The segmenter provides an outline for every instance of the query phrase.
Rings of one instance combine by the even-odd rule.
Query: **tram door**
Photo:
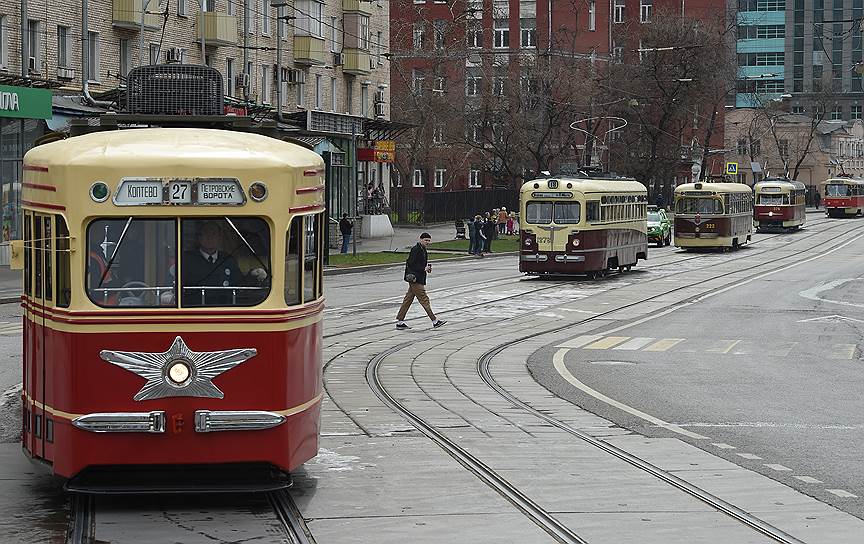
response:
[[[29,290],[31,303],[38,311],[31,313],[32,320],[26,328],[28,351],[25,362],[24,389],[31,399],[32,409],[27,424],[30,428],[28,449],[36,456],[46,458],[46,448],[47,414],[44,409],[48,400],[45,393],[50,389],[49,374],[46,370],[46,347],[45,310],[53,305],[53,294],[54,288],[52,280],[53,264],[53,230],[52,216],[28,212],[25,222],[25,241],[29,230],[30,239],[24,259],[29,262],[29,269],[25,261],[25,275],[29,277]],[[53,424],[50,429],[53,436]]]

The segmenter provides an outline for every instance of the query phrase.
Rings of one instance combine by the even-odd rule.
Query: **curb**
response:
[[[363,273],[361,272],[404,266],[404,263],[386,263],[388,264],[369,265],[352,267],[336,268],[325,268],[324,273],[325,276],[350,274],[351,273]],[[437,259],[431,262],[435,264],[445,262],[454,262],[472,260],[479,260],[491,258],[519,255],[518,251],[514,252],[509,252],[495,253],[479,259],[476,257],[466,255],[466,256],[443,259]]]
[[[0,304],[20,303],[21,301],[21,295],[13,297],[0,297]]]

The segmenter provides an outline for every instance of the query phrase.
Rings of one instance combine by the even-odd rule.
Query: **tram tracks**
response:
[[[735,275],[734,281],[692,293],[687,299],[668,305],[668,309],[726,291],[743,281],[751,281],[824,256],[860,238],[861,234],[854,238],[841,239],[815,255],[797,263],[787,263],[794,255],[787,255],[776,260],[781,264],[765,270],[765,262],[715,275],[711,278],[688,283],[630,303],[621,305],[593,316],[503,342],[483,353],[477,360],[477,373],[486,385],[514,406],[571,435],[659,479],[775,542],[786,544],[802,544],[797,538],[732,504],[685,481],[618,447],[576,429],[521,400],[501,386],[492,376],[491,363],[495,356],[508,348],[529,340],[563,331],[572,327],[607,317],[614,313],[712,281]],[[391,393],[382,383],[381,368],[384,361],[410,346],[414,346],[416,342],[404,342],[386,349],[372,358],[366,368],[366,380],[374,394],[387,406],[403,417],[487,485],[510,502],[537,525],[560,542],[586,542],[583,538],[556,520],[552,514],[542,508],[480,459],[469,452],[420,415],[406,407],[396,394]],[[751,272],[742,277],[741,272]],[[846,232],[855,232],[859,227]]]

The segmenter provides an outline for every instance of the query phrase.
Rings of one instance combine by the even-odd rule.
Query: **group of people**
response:
[[[478,214],[472,219],[467,220],[467,227],[469,239],[469,254],[482,257],[486,253],[491,253],[491,242],[503,234],[512,235],[518,233],[518,224],[516,220],[515,213],[507,211],[506,207],[500,207],[482,215]]]

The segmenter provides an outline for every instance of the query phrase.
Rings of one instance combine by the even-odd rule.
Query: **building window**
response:
[[[779,154],[782,159],[788,159],[789,151],[789,141],[786,139],[780,139],[778,143],[778,150]]]
[[[203,10],[207,12],[215,12],[216,10],[216,0],[203,0]]]
[[[416,70],[412,70],[412,88],[414,93],[418,96],[422,95],[423,90],[423,86],[425,77],[421,71],[414,69]]]
[[[322,92],[323,94],[322,81],[322,75],[315,75],[315,110],[321,110],[322,108],[323,99]]]
[[[337,110],[337,80],[335,77],[331,77],[331,111],[336,112]]]
[[[227,14],[230,16],[234,16],[236,13],[236,7],[235,0],[227,0]]]
[[[121,39],[120,42],[119,58],[120,64],[120,76],[124,78],[127,76],[131,66],[131,48],[129,39]]]
[[[424,185],[423,180],[422,171],[418,169],[415,169],[413,173],[413,186],[416,187],[423,187]]]
[[[419,50],[423,49],[424,31],[424,22],[415,22],[413,25],[413,47],[415,50]]]
[[[66,67],[70,66],[71,47],[70,36],[70,27],[64,26],[57,26],[58,46],[58,67]]]
[[[506,80],[506,76],[494,76],[493,83],[493,87],[492,91],[494,96],[503,96],[505,88]]]
[[[804,110],[803,106],[799,105],[796,105],[792,106],[791,111],[794,114],[803,114]]]
[[[436,123],[433,128],[433,143],[438,144],[444,144],[444,128],[443,124]]]
[[[444,185],[444,180],[446,173],[446,169],[436,169],[435,171],[434,186],[437,188],[442,188]]]
[[[383,40],[383,34],[381,31],[377,31],[376,54],[376,62],[379,66],[383,64],[382,60]]]
[[[446,21],[442,20],[435,20],[433,23],[433,32],[434,48],[437,50],[445,50],[445,43]]]
[[[653,0],[641,0],[640,9],[640,20],[643,24],[649,22],[651,16]]]
[[[832,108],[831,119],[834,120],[842,120],[842,106],[835,106]]]
[[[92,32],[88,32],[88,60],[89,68],[88,81],[99,82],[100,64],[100,38],[99,33],[90,31]]]
[[[269,12],[270,4],[269,0],[261,0],[261,7],[260,5],[261,12],[262,34],[266,35],[270,35],[270,14]]]
[[[466,78],[466,96],[477,96],[479,93],[481,82],[482,80],[480,76],[476,75],[469,74]]]
[[[310,35],[323,38],[324,4],[321,2],[313,0],[296,0],[295,5],[296,25],[295,30],[295,34],[300,35]]]
[[[595,0],[591,0],[589,3],[588,14],[588,31],[596,31],[596,4]]]
[[[8,23],[8,17],[4,15],[0,15],[0,68],[4,69],[8,68],[8,51],[9,33],[7,25]]]
[[[262,103],[268,104],[272,101],[270,100],[271,92],[270,84],[271,78],[270,69],[270,65],[261,65],[261,76],[260,89],[261,95],[260,99]]]
[[[364,83],[361,87],[361,116],[367,117],[369,113],[369,86]]]
[[[862,106],[858,105],[853,105],[850,112],[851,114],[851,118],[854,120],[858,119],[862,119]]]
[[[41,73],[40,26],[40,21],[34,20],[28,20],[28,44],[29,58],[28,71],[35,73]]]
[[[252,16],[252,5],[250,0],[244,0],[244,17],[246,21],[249,21],[248,30],[249,35],[254,33],[254,19]],[[299,11],[299,5],[298,8]]]
[[[761,154],[761,144],[760,140],[751,140],[750,143],[750,155],[753,156],[757,156]]]
[[[524,48],[536,48],[536,19],[532,18],[522,18],[520,21],[521,34],[520,32],[520,45]]]
[[[149,60],[149,64],[153,65],[158,64],[159,56],[159,52],[160,48],[158,44],[151,43],[148,48]]]
[[[177,6],[177,15],[183,17],[187,16],[188,15],[187,8],[187,1],[185,0],[176,0],[178,1]]]
[[[612,58],[614,62],[619,63],[623,62],[623,58],[624,54],[623,47],[618,45],[613,42],[612,54]]]
[[[467,45],[470,48],[482,48],[483,44],[483,31],[481,22],[477,21],[470,21],[467,25],[466,31]]]
[[[471,188],[476,188],[480,187],[480,171],[476,169],[469,170],[468,187]]]
[[[339,37],[338,30],[337,17],[330,17],[330,24],[331,44],[330,51],[334,53],[339,52]]]
[[[445,93],[445,77],[440,75],[435,77],[435,83],[433,88],[433,92],[440,93]]]
[[[747,153],[747,143],[746,139],[739,139],[737,142],[737,154],[740,155],[746,155]]]
[[[494,48],[509,48],[509,19],[496,19],[494,22],[494,40],[493,44]]]
[[[626,2],[626,0],[615,0],[614,7],[614,23],[623,23],[625,19],[624,18],[624,13]]]
[[[302,108],[305,107],[305,83],[298,83],[296,86],[296,102],[297,106]]]
[[[369,49],[369,29],[370,31],[369,22],[370,21],[369,16],[364,15],[359,17],[360,26],[359,47],[360,49],[368,51]]]
[[[226,69],[225,76],[226,80],[225,89],[225,94],[229,96],[234,96],[234,84],[235,74],[234,63],[234,59],[228,58],[226,61]]]
[[[350,114],[353,110],[353,83],[346,80],[346,87],[345,85],[346,93],[345,92],[346,99],[346,112]]]

